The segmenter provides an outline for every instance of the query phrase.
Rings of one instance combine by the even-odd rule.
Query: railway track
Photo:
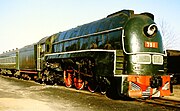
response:
[[[168,107],[178,109],[180,109],[180,99],[179,101],[177,100],[168,99],[164,98],[154,98],[152,99],[145,99],[147,100],[141,99],[135,99],[135,101],[144,103],[151,104],[164,107]],[[99,93],[91,93],[87,91],[83,90],[77,90],[73,88],[69,88],[63,87],[69,90],[75,91],[83,93],[90,94],[98,96],[103,96]],[[0,75],[0,77],[4,78],[8,78],[10,77]],[[25,81],[27,82],[31,82],[35,83],[37,82],[31,81]],[[18,80],[17,78],[9,78],[11,79]],[[46,87],[53,87],[55,86],[51,86],[47,85]],[[56,88],[61,88],[59,87],[63,88],[60,86],[58,87],[57,85]],[[22,81],[24,81],[23,79]],[[37,84],[39,84],[38,82]],[[133,98],[132,100],[134,100]]]
[[[177,108],[180,108],[180,100],[178,101],[179,100],[174,100],[162,98],[155,98],[150,100],[136,99],[138,102],[142,102],[155,105],[159,105],[167,107],[175,108],[179,109]]]

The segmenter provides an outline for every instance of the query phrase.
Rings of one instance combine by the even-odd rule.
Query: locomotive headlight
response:
[[[157,31],[158,29],[156,24],[152,24],[150,25],[145,27],[144,30],[145,35],[149,37],[154,35]]]

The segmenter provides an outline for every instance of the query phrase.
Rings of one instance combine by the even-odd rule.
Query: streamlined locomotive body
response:
[[[149,13],[134,14],[134,11],[130,10],[123,10],[110,15],[103,19],[79,26],[75,28],[62,32],[57,33],[51,36],[44,38],[38,42],[35,46],[34,50],[35,54],[33,64],[35,64],[37,75],[35,78],[38,78],[39,81],[53,84],[58,83],[64,83],[68,87],[75,86],[76,89],[81,89],[86,88],[93,92],[99,88],[102,94],[112,95],[116,97],[121,97],[128,96],[134,98],[145,98],[158,97],[163,96],[170,95],[170,76],[166,75],[166,68],[164,64],[164,56],[166,55],[163,49],[162,38],[158,30],[157,26],[154,22],[154,16]],[[25,67],[28,63],[23,65]]]

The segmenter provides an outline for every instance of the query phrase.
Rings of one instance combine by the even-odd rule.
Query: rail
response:
[[[180,108],[180,101],[176,100],[167,99],[161,98],[153,98],[155,99],[146,100],[140,99],[136,99],[136,101],[141,102],[142,102],[150,104],[159,105],[167,107],[175,108],[179,109],[177,108]]]

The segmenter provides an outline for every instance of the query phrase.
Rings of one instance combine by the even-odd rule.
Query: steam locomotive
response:
[[[164,60],[166,53],[163,48],[162,38],[158,29],[154,21],[154,14],[148,13],[134,14],[134,10],[123,10],[109,15],[105,18],[67,30],[68,31],[59,32],[50,36],[42,38],[41,40],[34,44],[29,45],[22,48],[7,52],[0,55],[0,68],[2,74],[14,76],[25,79],[32,79],[41,83],[52,84],[65,84],[66,87],[74,87],[79,90],[85,88],[92,92],[99,90],[102,94],[113,95],[113,97],[149,98],[166,96],[170,95],[170,76],[166,74],[167,69]]]

